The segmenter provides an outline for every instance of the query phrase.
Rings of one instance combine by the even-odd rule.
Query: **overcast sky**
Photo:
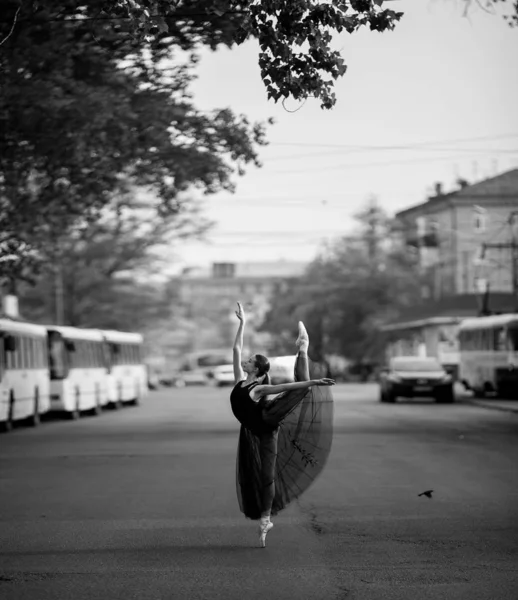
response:
[[[468,18],[463,18],[463,0],[398,0],[391,6],[406,13],[393,32],[380,33],[367,31],[336,36],[335,47],[341,50],[349,70],[336,86],[337,104],[330,112],[321,109],[317,100],[309,100],[296,112],[290,113],[267,99],[257,63],[258,47],[254,40],[232,50],[204,51],[193,90],[196,104],[203,109],[230,107],[256,121],[274,117],[277,123],[268,129],[269,146],[260,150],[262,168],[249,167],[245,176],[238,179],[236,194],[224,193],[206,199],[206,214],[218,223],[205,243],[186,244],[176,249],[175,267],[205,265],[213,261],[312,260],[323,238],[331,239],[350,232],[354,224],[352,216],[372,195],[391,213],[423,201],[435,182],[442,182],[446,191],[454,187],[457,176],[474,182],[518,166],[518,80],[516,62],[518,54],[518,29],[512,29],[498,16],[488,15],[475,6]],[[301,105],[292,99],[285,105],[292,111]]]

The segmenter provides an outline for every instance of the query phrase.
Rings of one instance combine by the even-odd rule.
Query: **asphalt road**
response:
[[[235,491],[235,456],[238,428],[228,406],[229,389],[193,388],[154,391],[142,405],[71,422],[52,420],[35,429],[20,427],[0,438],[0,596],[4,600],[108,600],[112,599],[137,600],[266,600],[379,600],[518,600],[518,415],[466,404],[438,405],[423,399],[388,405],[378,403],[375,384],[335,386],[335,434],[332,453],[325,471],[304,497],[275,518],[266,549],[257,548],[256,524],[239,513]],[[426,489],[435,490],[431,499],[417,495]]]

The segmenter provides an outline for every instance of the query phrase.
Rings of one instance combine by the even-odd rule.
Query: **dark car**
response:
[[[451,376],[435,358],[425,357],[400,357],[391,358],[388,368],[382,370],[380,374],[380,402],[395,402],[398,397],[433,397],[438,403],[454,403],[454,395],[453,380]]]

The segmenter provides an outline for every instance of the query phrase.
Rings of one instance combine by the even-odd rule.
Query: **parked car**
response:
[[[153,390],[154,390],[158,389],[160,385],[160,381],[159,376],[148,364],[146,367],[147,375],[147,383],[148,389]]]
[[[225,349],[217,349],[215,350],[208,350],[190,353],[185,356],[183,363],[178,372],[174,374],[172,384],[176,387],[183,387],[187,385],[207,385],[212,382],[214,370],[218,367],[227,365],[232,363],[232,353]]]
[[[433,397],[439,403],[454,403],[454,390],[452,377],[435,358],[428,357],[401,356],[390,359],[388,368],[382,369],[380,375],[380,402],[395,402],[398,397]]]
[[[219,387],[229,385],[234,385],[234,370],[232,364],[227,364],[214,367],[211,372],[212,378],[214,384]]]

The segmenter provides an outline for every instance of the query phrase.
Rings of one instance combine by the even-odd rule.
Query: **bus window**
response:
[[[0,338],[0,380],[1,380],[6,369],[6,363],[7,353],[5,349],[5,338]]]
[[[44,368],[45,364],[44,362],[44,358],[43,341],[39,339],[35,341],[35,353],[36,367],[39,369]]]
[[[22,340],[20,337],[16,336],[16,348],[14,352],[13,353],[13,369],[21,369],[22,367]]]
[[[504,328],[500,328],[496,330],[495,331],[495,350],[498,351],[505,351],[507,348],[507,342],[506,333]]]
[[[514,326],[509,328],[508,332],[508,336],[511,350],[515,352],[518,352],[518,326]]]
[[[121,344],[111,343],[110,344],[111,365],[118,365],[122,364],[121,359]]]
[[[37,367],[36,344],[36,340],[34,338],[30,338],[26,341],[28,341],[29,357],[29,362],[28,367],[32,369],[38,368]]]
[[[14,336],[10,336],[13,341],[10,345],[6,343],[6,365],[8,370],[15,369],[15,365],[16,340]]]
[[[113,365],[113,360],[111,344],[108,342],[102,342],[102,357],[103,363],[108,373],[110,373]]]
[[[51,379],[64,379],[68,375],[67,354],[65,347],[65,343],[61,335],[56,332],[49,332],[48,337],[48,354]]]

